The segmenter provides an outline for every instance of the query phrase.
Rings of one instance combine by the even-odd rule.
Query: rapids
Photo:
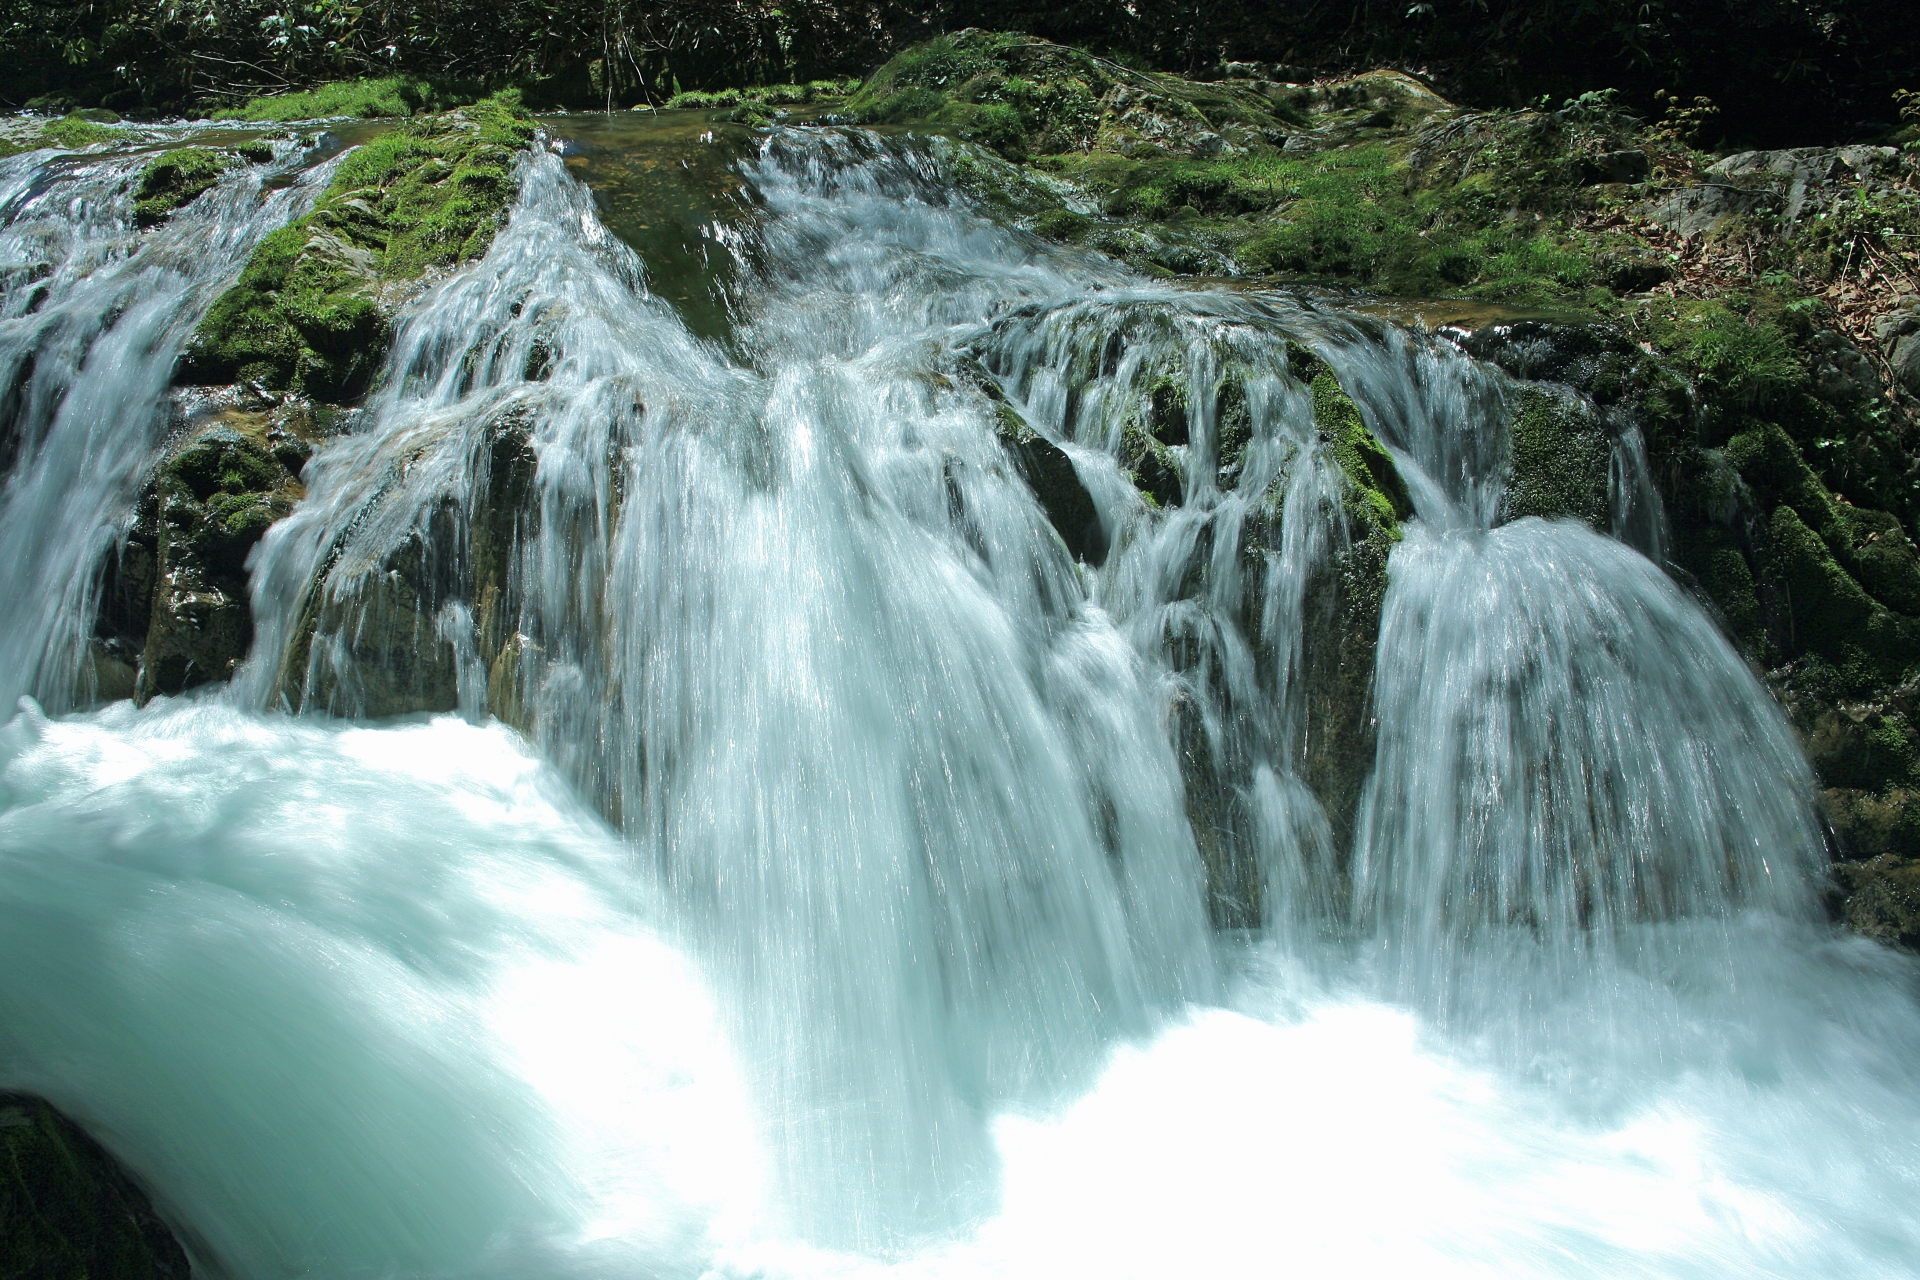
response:
[[[1510,385],[1442,340],[1309,295],[1164,285],[993,222],[955,186],[947,147],[855,131],[780,129],[724,170],[741,194],[696,231],[705,277],[678,261],[668,297],[556,141],[521,158],[519,199],[485,259],[435,282],[402,310],[385,373],[353,425],[306,464],[304,499],[252,553],[253,652],[230,686],[97,707],[86,658],[100,575],[167,435],[169,367],[194,323],[261,235],[296,215],[327,173],[296,153],[228,178],[161,231],[136,232],[129,207],[139,154],[33,152],[0,162],[0,367],[8,373],[0,518],[0,686],[22,709],[0,735],[0,1086],[38,1091],[90,1129],[144,1181],[206,1276],[1092,1276],[1097,1275],[1902,1276],[1920,1259],[1920,977],[1912,961],[1818,922],[1823,853],[1809,774],[1782,716],[1710,619],[1659,567],[1659,511],[1630,431],[1616,445],[1612,529],[1530,519],[1497,525]],[[1349,549],[1339,468],[1292,363],[1303,346],[1327,361],[1396,460],[1416,510],[1389,558],[1369,710],[1378,741],[1349,825],[1311,789],[1313,581]],[[1098,516],[1097,552],[1077,562],[995,433],[1012,412],[1068,457]],[[1121,460],[1148,386],[1175,385],[1191,408],[1173,503],[1146,501]],[[1194,822],[1192,761],[1221,780],[1221,829]],[[1242,453],[1213,394],[1230,372],[1245,399]],[[1222,859],[1250,869],[1227,904],[1209,887]],[[647,146],[599,125],[588,147]]]

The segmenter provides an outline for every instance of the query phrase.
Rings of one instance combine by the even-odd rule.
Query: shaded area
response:
[[[189,1280],[188,1257],[143,1192],[100,1145],[42,1099],[21,1093],[0,1092],[0,1274],[25,1280],[58,1277],[80,1280]]]

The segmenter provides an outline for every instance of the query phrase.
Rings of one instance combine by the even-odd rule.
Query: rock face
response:
[[[1613,444],[1600,422],[1578,399],[1531,387],[1524,393],[1510,429],[1509,477],[1502,501],[1501,517],[1505,522],[1532,515],[1548,519],[1573,517],[1603,531],[1610,527],[1609,476]]]
[[[1920,400],[1920,300],[1905,297],[1896,309],[1877,319],[1873,329],[1875,338],[1890,367],[1896,388],[1906,396]]]
[[[1907,946],[1920,946],[1920,634],[1920,556],[1899,514],[1850,501],[1835,490],[1807,455],[1847,416],[1876,413],[1878,382],[1859,350],[1830,330],[1809,330],[1793,360],[1799,374],[1765,396],[1741,391],[1737,378],[1682,383],[1668,363],[1604,324],[1566,325],[1532,322],[1476,332],[1462,339],[1468,350],[1545,385],[1525,392],[1514,444],[1514,484],[1537,514],[1568,513],[1605,497],[1604,453],[1586,454],[1589,416],[1540,408],[1573,391],[1609,426],[1644,429],[1651,469],[1671,524],[1670,571],[1716,611],[1729,636],[1765,677],[1798,732],[1818,779],[1835,857],[1831,903],[1834,917],[1862,934]],[[1906,340],[1907,321],[1898,312],[1879,327],[1882,344]]]
[[[1403,480],[1328,366],[1304,348],[1290,348],[1291,373],[1309,388],[1318,438],[1339,466],[1341,480],[1331,549],[1301,587],[1299,662],[1290,679],[1299,700],[1290,741],[1279,746],[1325,817],[1290,836],[1322,847],[1336,877],[1345,874],[1337,860],[1348,847],[1362,787],[1374,759],[1375,730],[1368,710],[1389,554],[1413,508]],[[1254,928],[1266,921],[1269,906],[1249,822],[1240,799],[1254,784],[1255,762],[1226,754],[1208,717],[1232,718],[1260,714],[1223,694],[1216,708],[1183,691],[1169,708],[1169,735],[1181,766],[1189,821],[1206,871],[1210,917],[1217,928]],[[1242,526],[1239,555],[1244,593],[1233,616],[1260,658],[1259,688],[1266,692],[1282,687],[1277,664],[1291,648],[1289,637],[1266,635],[1269,560],[1280,549],[1285,479],[1255,501]],[[1170,657],[1176,672],[1192,671],[1199,657],[1176,645]],[[1230,422],[1233,415],[1216,411],[1216,422]]]
[[[1784,231],[1808,216],[1829,207],[1847,183],[1893,169],[1900,154],[1892,147],[1852,146],[1743,152],[1709,165],[1706,183],[1677,190],[1652,210],[1654,219],[1689,240],[1724,228],[1731,220],[1764,212],[1779,216]]]
[[[0,1276],[25,1280],[190,1280],[188,1256],[147,1199],[107,1152],[43,1100],[28,1095],[0,1092],[0,1239]]]
[[[1364,425],[1359,410],[1324,362],[1296,347],[1292,352],[1293,372],[1311,387],[1316,429],[1332,446],[1347,483],[1342,505],[1345,526],[1340,546],[1306,585],[1302,650],[1305,701],[1300,774],[1328,815],[1336,850],[1347,849],[1362,785],[1373,763],[1375,732],[1368,712],[1389,552],[1401,536],[1399,523],[1414,514],[1411,498],[1387,451]]]

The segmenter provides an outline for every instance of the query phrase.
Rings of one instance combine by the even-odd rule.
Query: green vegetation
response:
[[[516,94],[508,91],[459,111],[412,120],[360,146],[343,161],[311,214],[267,236],[248,262],[235,286],[214,303],[183,359],[182,378],[197,382],[253,381],[276,391],[303,391],[324,400],[349,400],[367,389],[388,340],[389,314],[380,297],[383,284],[414,279],[430,266],[455,264],[483,255],[514,192],[513,154],[531,140],[533,127]]]
[[[252,98],[240,106],[215,111],[211,118],[224,121],[281,122],[339,117],[370,118],[405,118],[424,111],[435,111],[475,100],[476,93],[461,94],[435,82],[400,76],[327,82],[306,90]]]
[[[847,105],[858,120],[878,124],[930,123],[966,140],[978,141],[1014,160],[1030,154],[1052,154],[1090,146],[1103,113],[1099,100],[1115,83],[1116,74],[1128,79],[1125,70],[1080,51],[1005,33],[966,32],[955,38],[941,37],[906,51],[878,70]]]
[[[1612,443],[1604,429],[1577,402],[1533,386],[1524,391],[1510,431],[1510,472],[1502,513],[1508,521],[1531,515],[1549,519],[1574,517],[1604,531],[1609,523],[1608,485]]]
[[[112,140],[116,135],[114,130],[74,114],[48,124],[41,131],[42,144],[76,150]]]
[[[148,164],[142,173],[135,204],[136,218],[142,226],[158,223],[214,185],[231,163],[226,157],[205,148],[185,147],[164,152]]]
[[[742,88],[730,88],[709,92],[694,90],[676,92],[661,105],[669,109],[716,109],[750,105],[773,107],[808,105],[843,99],[855,92],[860,82],[851,76],[813,81],[805,84],[781,84]]]
[[[533,101],[578,107],[659,104],[671,92],[753,83],[794,83],[865,70],[921,39],[974,26],[1016,31],[1101,51],[1118,64],[1213,78],[1250,61],[1275,80],[1383,66],[1436,68],[1450,96],[1483,107],[1506,107],[1614,86],[1644,115],[1661,113],[1660,91],[1683,103],[1708,98],[1720,108],[1709,128],[1782,145],[1829,140],[1866,122],[1896,123],[1892,91],[1912,88],[1920,41],[1904,12],[1882,0],[1695,0],[1498,0],[1455,6],[1274,5],[1253,0],[1080,0],[1066,5],[1000,0],[950,0],[936,7],[900,0],[790,0],[775,6],[720,0],[617,0],[590,6],[556,0],[420,0],[404,5],[364,5],[335,0],[224,0],[219,6],[155,4],[142,0],[0,0],[0,56],[12,105],[50,111],[97,103],[125,111],[187,111],[352,77],[446,77],[495,88],[518,85]]]
[[[1411,497],[1389,454],[1366,427],[1357,406],[1341,388],[1329,365],[1303,348],[1294,345],[1288,352],[1293,374],[1310,387],[1315,425],[1348,480],[1347,506],[1349,514],[1382,531],[1391,542],[1400,540],[1399,522],[1414,515]]]

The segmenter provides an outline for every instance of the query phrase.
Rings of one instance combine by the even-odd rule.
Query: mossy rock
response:
[[[142,172],[135,202],[136,219],[141,226],[151,226],[162,221],[215,185],[231,163],[228,158],[206,148],[182,147],[162,153],[149,163]]]
[[[535,126],[511,90],[459,111],[415,119],[360,146],[343,161],[311,214],[268,235],[252,255],[234,287],[217,299],[197,329],[179,368],[180,381],[199,385],[246,381],[276,392],[296,391],[334,402],[355,399],[368,389],[384,357],[391,333],[390,285],[417,280],[428,268],[455,265],[484,255],[515,191],[513,154],[531,141]]]
[[[1895,613],[1873,599],[1839,563],[1830,548],[1790,504],[1777,506],[1766,523],[1767,546],[1764,581],[1776,592],[1784,616],[1776,626],[1776,639],[1786,653],[1815,653],[1840,670],[1853,685],[1899,680],[1920,661],[1920,622]]]
[[[1112,69],[1084,52],[1029,37],[970,30],[928,41],[902,52],[877,71],[848,103],[849,112],[867,124],[933,124],[1015,159],[1032,152],[1056,152],[1089,145],[1101,119],[1100,98],[1113,82]]]
[[[76,112],[43,127],[40,144],[75,150],[111,141],[118,136],[114,130],[100,123],[87,119]]]
[[[1604,428],[1581,403],[1537,387],[1524,389],[1509,431],[1510,450],[1507,484],[1502,503],[1502,519],[1509,521],[1532,515],[1548,519],[1572,517],[1604,532],[1610,526],[1609,479],[1612,445]]]
[[[318,431],[310,408],[298,401],[263,411],[230,410],[187,436],[159,465],[141,506],[151,512],[135,535],[152,549],[151,585],[134,697],[141,702],[228,678],[249,651],[253,632],[246,560],[270,525],[289,514],[304,491],[296,477]]]
[[[25,1280],[190,1280],[189,1259],[145,1194],[103,1148],[43,1100],[26,1094],[0,1092],[0,1276]]]
[[[1180,456],[1173,448],[1159,440],[1143,425],[1129,422],[1123,429],[1118,464],[1151,507],[1170,508],[1181,504],[1185,494],[1185,468]]]
[[[1414,515],[1411,496],[1388,451],[1368,429],[1356,404],[1342,389],[1331,368],[1322,359],[1298,344],[1289,344],[1289,362],[1292,375],[1308,384],[1312,400],[1315,426],[1323,442],[1327,444],[1348,480],[1346,504],[1350,513],[1382,531],[1391,542],[1400,540],[1399,522]]]

